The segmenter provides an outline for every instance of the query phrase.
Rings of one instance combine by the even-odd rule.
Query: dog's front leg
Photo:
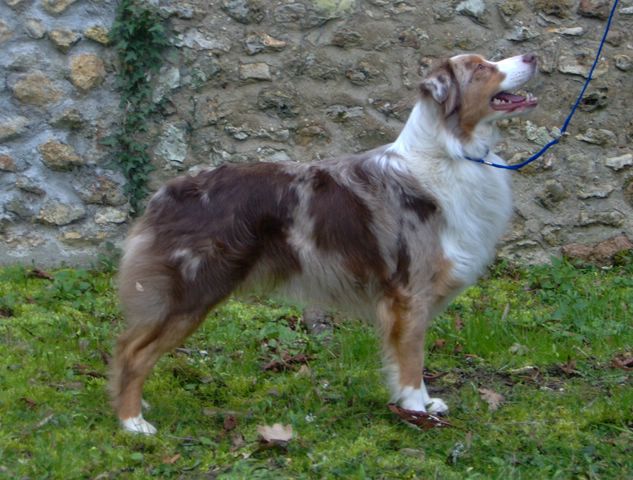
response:
[[[422,307],[416,307],[404,296],[396,296],[381,301],[378,307],[378,316],[382,330],[385,367],[387,371],[392,397],[391,401],[396,402],[403,408],[409,410],[442,414],[448,412],[448,406],[440,398],[431,398],[428,393],[423,379],[424,349],[425,333],[430,319],[428,310]]]

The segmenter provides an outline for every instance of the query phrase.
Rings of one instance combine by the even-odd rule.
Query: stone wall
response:
[[[165,52],[165,64],[155,83],[154,99],[162,112],[148,127],[155,170],[151,183],[152,189],[171,176],[226,162],[312,160],[363,150],[392,141],[408,116],[420,78],[435,59],[471,50],[496,59],[530,50],[539,54],[541,75],[529,87],[540,100],[540,108],[530,116],[505,122],[499,154],[516,162],[537,151],[561,125],[581,87],[599,43],[610,6],[610,0],[456,1],[449,2],[366,0],[261,0],[163,1],[151,1],[165,16],[174,45]],[[121,177],[109,166],[108,150],[98,144],[117,120],[117,96],[113,88],[114,63],[104,35],[113,18],[115,2],[71,0],[5,0],[0,5],[0,60],[3,81],[0,93],[0,263],[22,261],[88,263],[105,241],[119,242],[128,225]],[[514,175],[516,217],[500,251],[505,258],[542,262],[569,242],[594,243],[617,234],[633,232],[633,115],[633,84],[632,55],[633,0],[622,0],[598,70],[565,140],[532,167]]]
[[[87,264],[95,255],[95,249],[107,239],[118,240],[126,231],[127,201],[122,190],[123,178],[114,170],[107,167],[108,152],[99,141],[110,132],[118,114],[118,97],[113,88],[114,72],[112,51],[107,47],[108,33],[116,6],[114,1],[93,2],[70,0],[4,0],[0,5],[0,264],[34,261],[45,264],[58,264],[63,261]]]

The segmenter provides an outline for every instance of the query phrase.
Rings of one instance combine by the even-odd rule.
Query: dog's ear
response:
[[[420,91],[423,96],[431,97],[434,101],[443,106],[445,115],[448,116],[454,112],[457,108],[459,103],[459,91],[456,79],[450,62],[446,61],[431,71],[422,81],[420,85]]]

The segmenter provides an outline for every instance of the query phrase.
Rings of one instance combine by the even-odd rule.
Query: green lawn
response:
[[[428,338],[428,370],[443,375],[429,384],[430,391],[449,403],[452,428],[418,431],[402,423],[386,407],[388,396],[382,381],[377,340],[370,326],[337,316],[332,338],[310,336],[300,328],[300,310],[272,301],[230,302],[211,315],[203,327],[180,350],[162,358],[146,386],[145,397],[152,407],[145,417],[160,429],[154,438],[121,433],[109,407],[105,387],[106,363],[121,322],[110,273],[60,270],[47,274],[17,267],[0,269],[0,478],[63,479],[86,478],[264,478],[579,479],[633,479],[633,384],[626,359],[633,351],[633,266],[579,269],[557,261],[551,266],[519,270],[497,265],[488,278],[466,292],[436,322]],[[291,425],[295,436],[285,447],[267,447],[258,441],[257,426],[278,423]],[[484,388],[504,396],[497,410],[492,410],[479,391]],[[286,370],[261,368],[267,364],[275,366],[284,354],[300,360]]]

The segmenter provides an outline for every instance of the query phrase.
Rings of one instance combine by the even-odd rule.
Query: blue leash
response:
[[[592,78],[593,73],[599,61],[601,53],[607,37],[619,0],[615,0],[613,5],[598,49],[597,54],[586,80],[576,101],[561,128],[559,137],[549,142],[536,153],[521,163],[513,165],[508,165],[500,164],[488,161],[483,158],[474,158],[466,156],[464,158],[468,160],[497,168],[517,171],[541,157],[546,151],[554,145],[559,143],[560,139],[565,134],[569,124],[579,105],[587,89]],[[489,152],[484,155],[487,156]]]

